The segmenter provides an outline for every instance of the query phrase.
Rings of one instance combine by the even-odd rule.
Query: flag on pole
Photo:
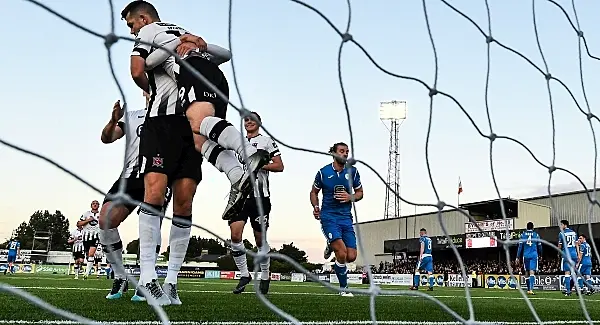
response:
[[[462,183],[460,179],[459,177],[458,192],[459,196],[463,191],[462,187]]]

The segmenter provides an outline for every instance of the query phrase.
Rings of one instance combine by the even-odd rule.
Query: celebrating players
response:
[[[91,209],[82,215],[77,223],[77,227],[83,227],[83,238],[84,250],[87,255],[87,259],[86,270],[84,274],[84,279],[86,279],[91,273],[92,268],[94,264],[94,257],[99,240],[98,233],[99,203],[96,199],[91,204]]]
[[[20,241],[19,241],[15,238],[11,239],[7,246],[8,250],[7,260],[8,264],[8,268],[4,270],[4,271],[5,276],[8,270],[11,274],[14,274],[14,262],[16,262],[17,256],[20,255]]]
[[[310,194],[310,201],[313,207],[313,215],[315,219],[320,220],[322,231],[333,251],[336,258],[334,269],[342,289],[347,289],[347,270],[346,263],[355,261],[357,254],[356,238],[353,226],[352,202],[360,201],[363,197],[363,189],[357,167],[345,167],[345,160],[348,156],[349,152],[348,146],[342,142],[334,144],[328,152],[340,157],[334,157],[333,163],[325,166],[317,172]],[[322,204],[320,208],[319,204],[318,192],[323,191]],[[340,294],[344,296],[353,296],[352,293],[343,290]]]
[[[74,264],[75,279],[78,279],[81,266],[85,257],[83,239],[83,227],[79,226],[71,231],[70,236],[68,240],[68,244],[72,245],[72,251],[74,260]]]
[[[528,222],[526,231],[522,233],[518,247],[516,262],[517,266],[522,257],[523,266],[527,275],[529,273],[529,278],[527,282],[527,294],[534,295],[533,289],[535,284],[535,274],[538,270],[538,259],[541,258],[542,252],[542,243],[539,241],[540,237],[538,233],[533,230],[534,226],[533,222]]]
[[[269,226],[269,215],[271,208],[269,181],[269,172],[282,172],[284,168],[280,152],[276,143],[269,137],[259,133],[260,126],[256,121],[261,121],[261,117],[255,112],[251,112],[253,118],[246,117],[244,120],[244,125],[247,132],[246,136],[249,142],[258,149],[268,151],[271,162],[263,167],[258,173],[256,187],[243,207],[241,213],[229,220],[229,224],[231,232],[231,240],[232,254],[237,267],[241,273],[241,277],[237,286],[232,292],[238,294],[243,292],[251,279],[248,268],[245,250],[242,240],[242,233],[249,218],[253,230],[256,245],[260,250],[269,251],[268,242],[263,248],[263,237],[266,244],[266,232],[263,236],[261,222],[264,222],[265,232]],[[266,260],[260,263],[261,274],[260,291],[264,294],[268,293],[270,281],[270,275],[269,270],[270,264],[270,260],[267,256]],[[260,214],[256,199],[260,199],[264,214]],[[239,157],[241,161],[244,157]]]
[[[425,228],[420,228],[420,236],[419,240],[420,244],[420,249],[419,260],[418,260],[413,281],[413,286],[409,289],[414,290],[418,290],[420,282],[420,275],[419,271],[424,271],[427,273],[428,285],[429,283],[428,291],[433,291],[434,282],[433,271],[432,243],[432,239],[427,236],[427,232]]]
[[[133,212],[137,205],[129,203],[114,205],[111,195],[118,193],[122,178],[126,181],[124,193],[134,200],[140,202],[144,200],[144,181],[140,174],[139,144],[145,118],[146,109],[127,111],[127,118],[124,117],[124,110],[118,100],[113,107],[110,120],[102,131],[101,138],[102,142],[107,144],[112,143],[127,135],[126,166],[117,180],[113,184],[104,200],[100,215],[100,241],[105,248],[107,255],[107,262],[110,262],[115,274],[112,289],[107,295],[106,299],[119,299],[127,288],[126,272],[122,263],[123,244],[117,227]],[[131,300],[136,301],[146,301],[141,290],[137,290]],[[169,203],[171,190],[167,187],[166,195],[162,209],[164,211]],[[155,252],[157,255],[160,247],[160,239],[159,238]],[[149,96],[145,92],[146,105],[149,101]]]
[[[561,270],[565,272],[564,282],[565,290],[565,296],[571,296],[571,267],[577,260],[577,250],[576,245],[577,239],[577,235],[574,231],[569,228],[569,222],[566,220],[561,220],[559,225],[560,231],[559,235],[558,248],[562,250],[561,266]],[[569,263],[569,256],[571,261]]]
[[[147,59],[154,53],[158,56],[164,55],[166,51],[157,51],[151,46],[137,42],[132,56],[131,67],[132,77],[139,87],[154,94],[156,89],[152,90],[153,86],[144,72],[145,68],[151,67],[148,73],[155,76],[158,83],[158,74],[175,77],[179,93],[177,100],[177,91],[172,91],[171,86],[165,87],[166,80],[161,82],[166,89],[170,101],[173,94],[178,104],[171,109],[158,109],[157,115],[175,114],[179,119],[180,114],[185,114],[193,132],[195,145],[205,157],[216,156],[215,165],[220,171],[226,173],[232,184],[228,203],[222,218],[228,220],[239,213],[252,189],[250,178],[250,173],[256,174],[261,167],[268,163],[266,153],[253,147],[248,143],[241,141],[241,133],[225,120],[228,103],[222,99],[210,88],[186,69],[181,69],[172,56],[169,56],[165,62],[159,60],[148,65]],[[188,33],[185,29],[173,24],[161,22],[156,9],[147,1],[132,1],[121,13],[128,25],[139,41],[161,45],[175,45],[182,40],[178,37]],[[206,42],[196,37],[197,45],[202,51],[192,51],[186,54],[184,59],[222,93],[228,96],[229,90],[226,78],[213,59],[215,53],[208,53]],[[240,166],[235,155],[231,150],[243,157],[245,151],[248,157],[246,173],[233,172]],[[182,121],[178,120],[161,120],[155,127],[163,131],[168,129],[167,124],[174,128]],[[147,154],[161,154],[160,147],[153,144]],[[163,144],[176,140],[162,135]],[[217,144],[229,150],[216,149]],[[164,90],[158,85],[158,91]],[[217,160],[224,160],[220,164]]]
[[[578,257],[577,261],[578,267],[578,271],[582,275],[578,277],[578,284],[580,289],[584,290],[584,282],[586,287],[585,293],[589,295],[594,293],[594,289],[590,281],[592,268],[592,259],[591,246],[587,242],[587,237],[584,235],[580,235],[579,238],[577,248],[578,248],[577,253]]]

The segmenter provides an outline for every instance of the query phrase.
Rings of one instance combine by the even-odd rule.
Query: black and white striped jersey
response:
[[[178,98],[177,85],[173,75],[171,75],[165,71],[165,66],[171,66],[175,64],[175,58],[170,56],[164,63],[155,67],[147,72],[148,79],[150,87],[150,101],[147,113],[147,117],[152,117],[170,115],[183,114],[183,111],[178,111],[176,103]],[[162,46],[176,39],[187,32],[182,28],[173,24],[158,22],[147,25],[141,28],[138,33],[132,54],[132,56],[139,56],[145,59],[151,53],[159,48],[141,43],[142,42],[155,44]]]
[[[96,250],[94,257],[94,258],[99,260],[103,259],[105,255],[103,250],[103,246],[101,245],[97,245]]]
[[[83,252],[84,250],[83,237],[83,231],[76,228],[71,231],[69,240],[75,240],[72,244],[72,250],[74,253],[79,252]]]
[[[92,217],[92,221],[83,226],[82,233],[83,231],[83,241],[89,241],[97,239],[99,235],[99,217],[100,213],[98,212],[95,213],[91,211],[87,211],[80,217],[80,221],[88,220],[87,219]]]
[[[146,109],[141,109],[143,110],[128,111],[121,119],[118,123],[119,127],[125,132],[127,141],[126,148],[126,167],[122,173],[121,178],[127,178],[132,177],[136,178],[140,177],[139,173],[140,169],[139,148],[140,140],[140,136],[146,116]]]
[[[264,150],[269,153],[270,158],[281,155],[280,151],[276,143],[272,138],[258,134],[257,136],[247,139],[255,148]],[[269,172],[263,169],[260,169],[257,175],[257,187],[255,187],[253,195],[256,197],[260,196],[265,197],[270,197],[269,176]],[[239,160],[243,163],[243,157],[238,155]]]

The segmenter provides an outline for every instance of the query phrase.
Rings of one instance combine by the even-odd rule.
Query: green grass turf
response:
[[[134,290],[129,291],[124,298],[111,302],[104,298],[111,285],[111,280],[101,279],[75,280],[69,277],[24,275],[0,276],[0,281],[22,288],[57,307],[100,321],[153,321],[158,319],[152,309],[144,303],[134,303],[129,300]],[[180,279],[179,288],[183,306],[167,306],[165,310],[172,321],[237,321],[241,322],[282,321],[281,317],[273,313],[255,295],[251,285],[243,295],[235,295],[230,292],[235,287],[236,281],[193,279]],[[268,298],[278,307],[302,321],[369,321],[369,296],[342,297],[318,284],[311,283],[272,282]],[[531,322],[535,320],[520,294],[514,290],[484,289],[472,289],[472,294],[476,321],[489,321]],[[379,321],[455,321],[452,317],[433,302],[417,297],[379,296],[376,300],[376,316]],[[585,319],[577,296],[565,297],[558,292],[539,292],[531,301],[542,321],[581,320]],[[0,321],[16,320],[39,321],[60,319],[20,298],[6,293],[0,293]],[[434,292],[421,291],[433,295],[464,318],[469,317],[464,291],[460,288],[437,288]],[[584,296],[592,320],[600,320],[600,295]],[[385,289],[398,290],[398,286],[386,286]]]

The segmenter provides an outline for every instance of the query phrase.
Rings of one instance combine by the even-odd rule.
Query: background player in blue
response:
[[[579,238],[577,248],[578,246],[577,254],[578,252],[578,267],[577,269],[580,274],[580,277],[578,277],[578,284],[581,290],[584,290],[584,277],[585,279],[585,284],[587,289],[586,294],[591,294],[595,291],[590,281],[591,274],[592,268],[592,257],[591,246],[587,242],[587,237],[584,235],[580,235]]]
[[[11,239],[7,247],[8,249],[8,255],[7,257],[8,267],[4,272],[5,275],[9,269],[11,274],[14,274],[14,262],[16,262],[17,257],[20,253],[20,242],[16,239]]]
[[[334,267],[341,288],[347,288],[347,270],[346,263],[355,261],[357,254],[356,238],[353,226],[352,201],[357,202],[363,198],[363,190],[358,171],[355,167],[346,168],[344,162],[348,157],[348,147],[344,142],[334,144],[328,152],[345,158],[342,159],[335,157],[333,163],[325,166],[317,172],[310,194],[310,200],[313,207],[313,214],[316,220],[320,220],[322,231],[335,254],[336,260]],[[319,208],[318,192],[323,191],[322,204]],[[353,296],[351,292],[342,291],[341,296]],[[352,183],[352,189],[350,185],[350,179]],[[350,194],[354,189],[354,195]]]
[[[409,288],[412,290],[418,290],[420,282],[420,272],[424,271],[427,273],[429,286],[428,291],[433,291],[434,282],[433,271],[432,244],[431,238],[427,237],[427,232],[425,228],[420,228],[420,236],[419,240],[420,244],[420,250],[419,259],[416,266],[414,278],[413,283],[413,287]]]
[[[522,233],[518,247],[516,262],[518,264],[522,258],[523,265],[526,272],[529,274],[529,278],[527,282],[527,293],[533,295],[534,295],[533,289],[535,282],[535,274],[538,270],[538,259],[542,253],[542,245],[539,241],[540,237],[538,233],[534,231],[534,225],[532,222],[528,222],[526,231]]]
[[[569,228],[569,222],[566,220],[561,220],[559,226],[561,230],[559,234],[558,247],[562,252],[561,257],[561,270],[565,272],[564,282],[565,290],[565,295],[570,297],[571,293],[571,265],[575,270],[575,264],[577,260],[577,235],[574,231]],[[572,264],[569,264],[569,256],[571,261]]]

